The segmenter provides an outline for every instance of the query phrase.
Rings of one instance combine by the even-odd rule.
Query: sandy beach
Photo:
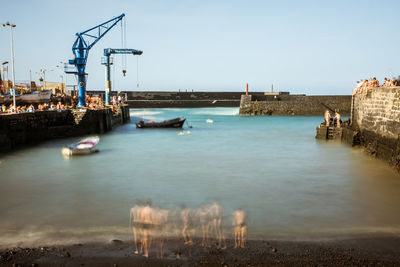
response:
[[[194,245],[184,245],[182,240],[173,239],[166,241],[163,260],[159,258],[155,242],[151,248],[149,258],[134,254],[132,241],[112,240],[107,243],[97,243],[77,244],[69,246],[59,246],[28,248],[13,248],[0,251],[0,266],[145,266],[149,265],[154,266],[318,266],[400,266],[400,236],[387,236],[367,236],[325,241],[282,241],[252,240],[247,243],[245,248],[234,248],[233,240],[227,240],[227,249],[217,249],[215,242],[211,248],[201,248],[200,240],[196,240]]]

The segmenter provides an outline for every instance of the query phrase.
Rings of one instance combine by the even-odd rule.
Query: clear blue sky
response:
[[[0,3],[0,22],[10,21],[17,25],[14,32],[16,73],[16,80],[28,80],[30,68],[35,79],[39,79],[36,73],[42,68],[57,70],[47,74],[47,80],[59,80],[60,71],[55,68],[58,63],[72,58],[71,48],[76,34],[122,13],[126,13],[127,33],[127,47],[144,50],[139,59],[139,75],[140,87],[136,89],[136,56],[127,56],[127,77],[122,77],[121,56],[115,57],[115,88],[121,90],[169,90],[186,89],[220,91],[242,91],[248,81],[251,90],[268,91],[273,82],[275,89],[295,93],[320,94],[349,94],[358,79],[377,76],[378,80],[400,74],[400,62],[399,58],[400,38],[398,29],[400,25],[400,1],[287,1],[181,0],[145,0],[53,1],[4,1]],[[119,25],[111,31],[90,51],[87,68],[88,76],[88,89],[104,89],[104,66],[100,64],[104,47],[121,47],[121,29]],[[9,29],[0,27],[0,61],[10,60]],[[68,85],[76,81],[72,76],[68,76]]]

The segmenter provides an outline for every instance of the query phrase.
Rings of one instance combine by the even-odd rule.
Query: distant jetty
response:
[[[280,92],[274,93],[266,92],[252,92],[248,97],[243,98],[243,92],[198,92],[186,90],[184,91],[119,91],[120,95],[124,96],[126,100],[125,103],[131,108],[189,108],[212,107],[235,107],[240,108],[240,115],[322,115],[327,108],[340,109],[341,115],[350,115],[351,101],[351,95],[341,96],[334,95],[330,96],[320,96],[290,95],[289,92]],[[105,91],[88,91],[88,94],[103,96]]]
[[[327,109],[331,111],[337,110],[344,116],[350,115],[351,107],[351,95],[322,95],[318,96],[296,95],[291,95],[287,92],[269,92],[261,95],[255,94],[242,95],[241,98],[239,115],[258,116],[268,115],[289,116],[322,116]]]

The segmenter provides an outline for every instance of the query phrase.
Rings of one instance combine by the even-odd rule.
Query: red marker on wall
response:
[[[248,94],[248,82],[246,85],[246,97]]]

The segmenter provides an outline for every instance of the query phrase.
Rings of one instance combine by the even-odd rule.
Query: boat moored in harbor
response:
[[[155,121],[146,122],[143,120],[140,121],[136,123],[136,127],[139,128],[182,128],[184,123],[186,119],[184,118],[178,118],[180,117],[177,118],[160,122],[153,122]]]
[[[62,149],[62,154],[67,157],[71,156],[80,155],[85,155],[99,152],[99,150],[95,148],[99,141],[99,137],[97,136],[92,136],[94,137],[89,137],[82,140],[77,143],[71,145]]]

